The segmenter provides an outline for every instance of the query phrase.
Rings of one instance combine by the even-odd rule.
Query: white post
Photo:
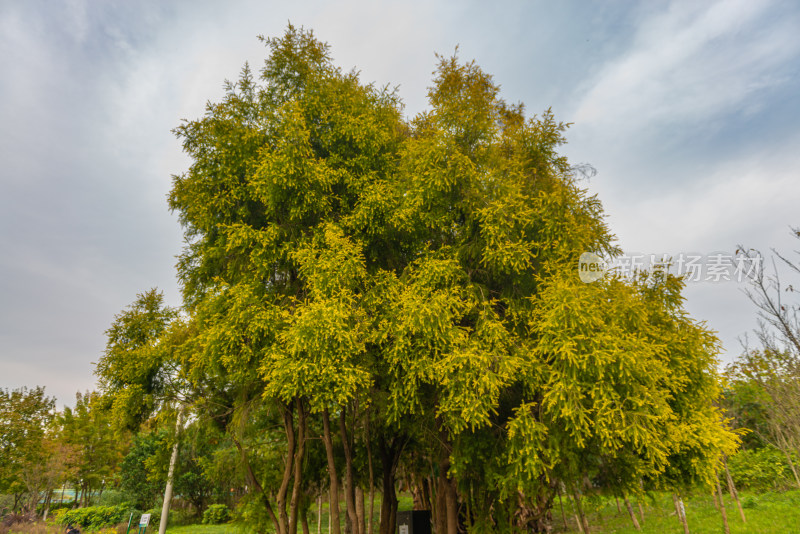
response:
[[[173,491],[173,478],[175,466],[177,462],[178,450],[178,442],[177,435],[181,426],[181,411],[179,410],[176,422],[176,435],[169,466],[167,482],[164,497],[161,514],[159,528],[159,534],[165,534],[167,526],[168,517]]]

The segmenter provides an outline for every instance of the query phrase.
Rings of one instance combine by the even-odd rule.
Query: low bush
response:
[[[130,507],[125,504],[114,506],[95,506],[75,509],[66,511],[58,514],[57,522],[62,525],[75,525],[87,530],[94,531],[109,527],[113,527],[119,523],[125,522],[129,519]]]
[[[231,518],[230,511],[226,505],[222,504],[211,504],[204,512],[202,522],[204,524],[220,524],[228,522]]]
[[[152,508],[143,513],[151,514],[149,525],[156,525],[157,530],[159,523],[160,525],[161,508]],[[134,518],[135,522],[137,520],[135,516]]]
[[[728,464],[731,475],[737,487],[742,489],[763,490],[784,488],[788,484],[790,471],[785,455],[777,449],[771,446],[766,446],[760,449],[750,450],[741,450],[729,458]]]

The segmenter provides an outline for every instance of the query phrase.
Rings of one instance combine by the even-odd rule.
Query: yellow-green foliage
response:
[[[389,434],[416,437],[417,452],[449,471],[477,519],[507,512],[523,497],[552,496],[555,481],[602,475],[622,489],[638,491],[640,480],[660,477],[669,484],[711,480],[721,453],[732,450],[736,442],[712,404],[719,394],[714,335],[682,310],[681,281],[657,273],[634,282],[610,279],[584,285],[578,280],[577,259],[586,251],[610,257],[618,253],[598,200],[579,185],[577,172],[559,152],[567,126],[556,121],[550,111],[526,117],[523,106],[504,103],[497,84],[475,64],[441,57],[429,95],[430,110],[406,121],[396,93],[361,83],[356,72],[345,73],[331,64],[327,46],[291,25],[284,38],[265,40],[271,52],[258,79],[247,66],[219,103],[209,105],[205,116],[175,129],[192,161],[189,171],[175,177],[169,201],[185,228],[188,242],[178,264],[187,315],[163,346],[147,341],[129,348],[148,358],[134,376],[153,374],[154,354],[169,355],[210,407],[209,394],[233,405],[232,426],[256,403],[280,403],[286,421],[291,421],[293,407],[306,403],[312,415],[321,411],[356,413],[355,404],[377,406],[371,417]],[[119,403],[144,402],[157,391],[136,380],[121,394]],[[416,457],[408,465],[430,465]]]

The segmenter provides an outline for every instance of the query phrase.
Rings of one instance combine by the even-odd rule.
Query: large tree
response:
[[[429,95],[430,110],[407,121],[396,93],[361,82],[357,73],[335,68],[326,45],[306,31],[290,26],[282,38],[264,40],[270,53],[258,76],[247,65],[219,103],[209,103],[204,117],[184,123],[175,130],[192,162],[187,172],[174,177],[169,203],[185,228],[187,244],[178,265],[187,317],[179,320],[150,293],[117,318],[100,372],[129,414],[150,412],[168,380],[180,375],[199,416],[215,421],[236,445],[240,470],[278,534],[296,534],[307,496],[326,487],[335,496],[343,480],[348,531],[361,534],[357,465],[366,454],[370,467],[374,450],[384,493],[381,534],[393,532],[396,507],[394,488],[399,466],[433,510],[437,534],[454,534],[460,529],[547,528],[553,498],[562,486],[579,502],[590,478],[604,475],[618,492],[639,492],[640,481],[665,475],[671,485],[698,478],[709,483],[720,454],[735,444],[712,404],[719,392],[715,366],[716,338],[682,310],[681,281],[658,272],[633,282],[612,278],[585,285],[578,280],[577,261],[583,251],[610,257],[619,252],[604,221],[601,203],[582,187],[577,169],[558,153],[566,128],[549,112],[527,118],[523,107],[502,101],[498,84],[475,64],[441,57]],[[307,465],[312,439],[319,436],[325,448],[327,484]],[[259,461],[267,455],[284,458],[277,473]],[[334,534],[340,532],[336,498],[331,513]],[[129,367],[131,376],[120,383],[118,371]]]

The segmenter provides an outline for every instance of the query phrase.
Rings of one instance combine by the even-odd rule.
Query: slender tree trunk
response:
[[[580,494],[577,488],[573,488],[573,498],[577,511],[582,531],[587,534],[590,533],[590,527],[588,521],[588,519],[584,513],[580,499]]]
[[[678,495],[673,493],[673,500],[677,515],[683,526],[684,534],[690,534],[687,520],[685,514],[685,508],[682,500]]]
[[[320,493],[317,498],[317,534],[321,534],[322,512],[322,497]]]
[[[175,466],[177,462],[178,452],[178,442],[177,435],[180,430],[182,423],[182,411],[179,409],[176,421],[176,436],[170,460],[167,480],[161,514],[159,528],[159,534],[165,534],[166,530],[173,491],[174,475]]]
[[[620,504],[618,496],[615,495],[615,498],[616,506],[618,514],[621,514],[622,511],[621,510]]]
[[[358,521],[359,532],[363,534],[366,532],[366,520],[364,492],[361,487],[356,487],[355,493],[356,501],[356,509]]]
[[[177,441],[173,446],[168,472],[167,482],[163,501],[159,527],[159,534],[165,534],[173,491],[174,472],[178,454],[178,444]]]
[[[718,473],[715,473],[716,477],[716,492],[719,498],[720,506],[720,510],[723,521],[723,525],[725,534],[730,534],[730,528],[728,522],[727,515],[724,502]]]
[[[348,436],[346,425],[346,415],[347,407],[343,405],[339,419],[340,432],[343,445],[345,460],[345,500],[347,513],[353,534],[363,534],[360,530],[356,503],[353,467],[353,455],[352,444]]]
[[[578,509],[575,503],[574,497],[570,497],[569,499],[573,506],[573,516],[577,526],[579,532],[586,534],[582,522],[580,515],[579,517]]]
[[[330,483],[330,499],[331,501],[329,513],[329,531],[333,534],[340,534],[341,532],[339,521],[339,506],[338,502],[339,494],[339,486],[335,463],[331,431],[330,428],[330,418],[327,406],[323,411],[323,439],[326,450]]]
[[[442,425],[438,417],[436,423],[438,428],[440,440],[442,444],[440,452],[439,465],[439,475],[437,503],[437,528],[438,526],[437,534],[458,534],[458,498],[456,484],[454,480],[449,476],[450,462],[450,449],[451,449],[447,432]]]
[[[800,477],[796,468],[793,461],[792,461],[790,452],[787,450],[783,450],[786,457],[791,470],[793,474],[795,479],[796,484],[800,489]]]
[[[456,481],[448,477],[446,486],[447,528],[447,534],[458,534],[459,521],[458,520],[458,503]]]
[[[382,467],[382,486],[383,496],[380,511],[380,521],[379,534],[394,534],[396,526],[396,522],[397,500],[395,488],[395,477],[400,455],[402,451],[403,446],[401,442],[402,438],[396,435],[392,438],[391,442],[387,443],[385,436],[381,436],[379,440],[379,449]]]
[[[746,519],[745,514],[741,505],[738,494],[733,481],[727,464],[727,460],[725,456],[723,456],[723,464],[725,471],[726,475],[726,479],[729,491],[738,508],[743,523],[746,523]]]
[[[284,469],[282,479],[276,497],[276,503],[278,510],[280,529],[277,534],[296,534],[294,533],[289,533],[290,522],[287,512],[287,497],[289,485],[291,480],[295,455],[296,442],[291,404],[288,406],[281,403],[280,408],[284,422],[284,428],[287,440],[287,453],[284,463]]]
[[[331,522],[332,513],[331,511],[333,507],[333,498],[331,493],[329,490],[328,494],[329,502],[329,507],[328,528],[328,534],[332,534],[332,520]],[[338,504],[337,506],[337,513],[338,511]]]
[[[561,492],[559,489],[558,494],[558,495],[561,513],[564,526],[564,529],[567,530],[568,526],[565,514]]]
[[[303,534],[310,534],[309,526],[308,521],[308,509],[304,508],[300,515],[301,519],[302,530]]]
[[[238,439],[237,440],[234,436],[233,441],[239,452],[243,464],[245,468],[245,477],[249,485],[256,489],[269,516],[273,523],[276,532],[280,532],[280,526],[279,521],[273,509],[269,500],[269,497],[258,480],[253,470],[246,453]]]
[[[637,496],[637,504],[639,509],[641,521],[641,524],[644,524],[644,509],[641,500],[641,498],[644,493],[644,487],[642,479],[640,478],[639,482],[640,488],[642,492],[642,495]]]
[[[290,511],[289,534],[296,534],[297,530],[297,525],[298,513],[302,498],[301,491],[303,461],[305,453],[306,421],[306,415],[302,400],[296,397],[295,402],[298,418],[297,441],[297,449],[294,458],[294,478],[291,498]],[[305,513],[303,513],[303,520],[306,521]],[[303,528],[308,528],[306,524]],[[291,412],[288,416],[291,417]]]
[[[436,499],[436,505],[434,509],[436,514],[434,520],[434,526],[436,534],[447,534],[447,506],[446,502],[447,496],[446,481],[446,477],[442,476],[441,471],[441,463],[440,465],[440,470],[437,482]]]
[[[633,508],[630,502],[626,496],[624,496],[624,502],[633,524],[636,530],[642,530],[639,523],[633,510]]]
[[[365,440],[368,464],[369,482],[369,510],[367,530],[366,534],[373,534],[374,512],[374,499],[375,495],[374,488],[374,477],[371,447],[370,420],[371,413],[369,409],[367,410],[366,429],[366,438]]]

